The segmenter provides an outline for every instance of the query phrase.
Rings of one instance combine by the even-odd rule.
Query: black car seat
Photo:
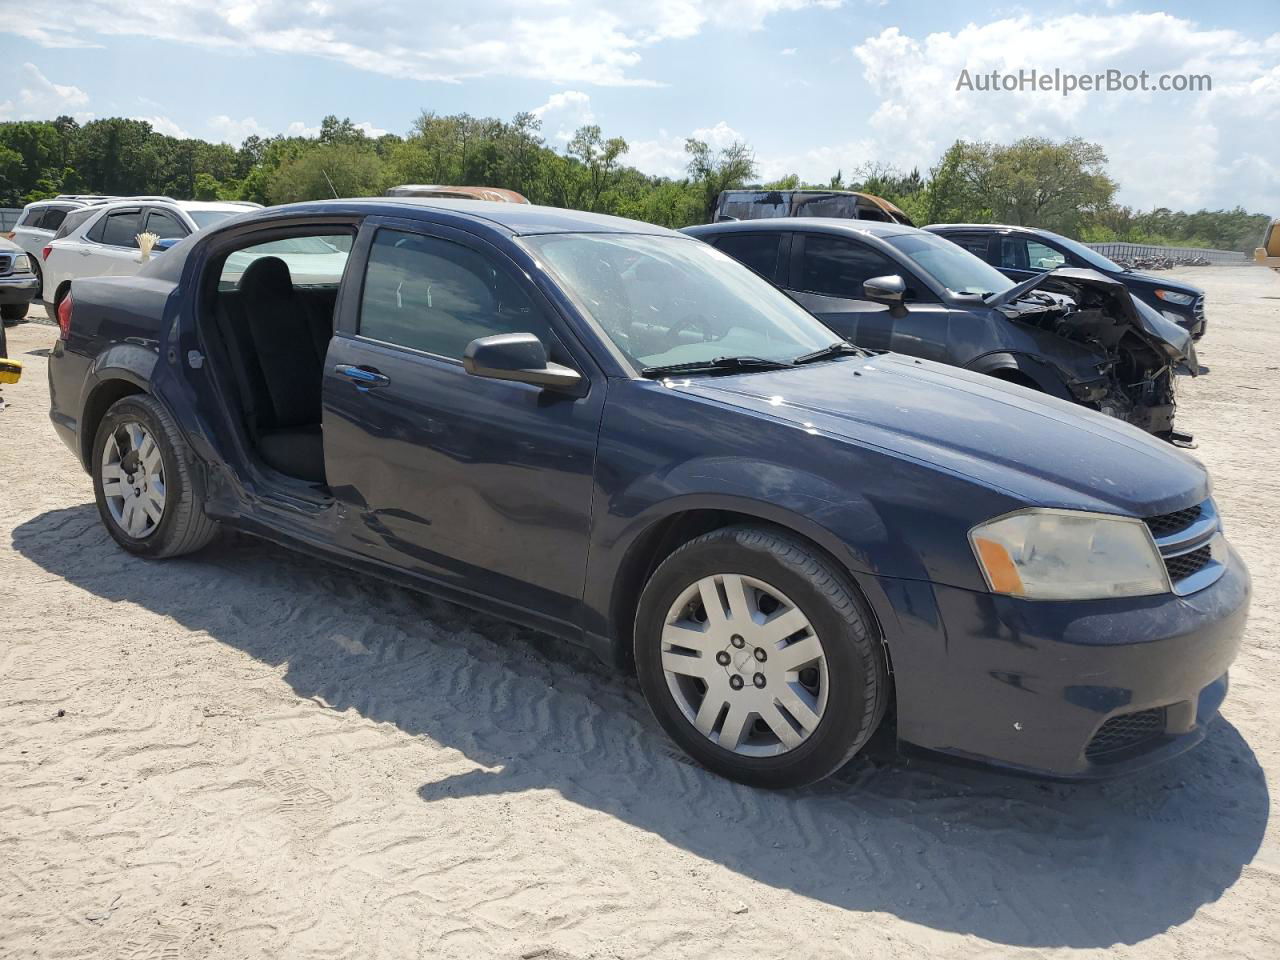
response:
[[[259,453],[268,464],[283,473],[314,482],[324,482],[324,463],[321,430],[321,396],[327,332],[321,338],[316,314],[307,310],[295,291],[287,264],[278,257],[263,257],[253,261],[239,280],[239,309],[229,309],[226,316],[232,327],[243,325],[235,339],[252,348],[245,358],[246,370],[241,372],[242,388],[250,392],[251,429]]]

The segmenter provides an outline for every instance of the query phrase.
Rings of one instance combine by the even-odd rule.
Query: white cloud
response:
[[[192,136],[170,118],[166,116],[136,116],[131,118],[149,123],[156,132],[179,139],[187,139]]]
[[[629,143],[629,148],[625,158],[626,163],[652,176],[682,177],[686,173],[688,157],[685,151],[686,138],[691,138],[706,142],[712,149],[719,149],[746,138],[722,120],[710,127],[696,129],[685,135],[672,135],[661,129],[657,138]]]
[[[302,121],[292,121],[282,131],[261,123],[255,118],[250,116],[237,120],[227,115],[218,115],[208,119],[206,126],[210,136],[215,140],[238,146],[249,136],[258,136],[266,139],[279,134],[289,137],[303,137],[316,138],[320,132],[320,125],[308,125]],[[361,121],[353,125],[372,139],[385,135],[388,131],[368,121]]]
[[[781,49],[780,54],[782,56],[794,56],[797,52],[796,48],[792,47]]]
[[[0,29],[47,47],[97,45],[110,37],[135,36],[204,46],[229,52],[262,51],[316,56],[372,72],[411,79],[450,82],[485,76],[514,76],[567,84],[652,84],[654,80],[636,74],[645,48],[659,41],[692,37],[709,25],[730,29],[759,29],[772,13],[814,6],[832,8],[841,0],[655,0],[642,4],[619,4],[603,0],[552,0],[534,5],[520,0],[496,0],[431,10],[429,28],[422,29],[422,5],[414,0],[383,0],[370,6],[299,0],[217,3],[210,0],[170,0],[162,3],[106,4],[98,0],[34,0],[26,16],[0,21]]]
[[[580,91],[568,90],[552,94],[545,103],[533,109],[531,113],[543,122],[543,133],[562,141],[568,141],[577,128],[594,122],[595,118],[592,108],[589,95]],[[550,134],[552,126],[556,131]]]
[[[1280,189],[1274,176],[1274,132],[1280,125],[1280,34],[1254,40],[1231,30],[1207,29],[1172,15],[1137,13],[1101,16],[1072,15],[1037,19],[1024,15],[915,39],[894,26],[852,48],[880,102],[868,121],[870,158],[906,167],[930,164],[955,139],[1006,141],[1031,134],[1057,138],[1078,135],[1102,144],[1110,156],[1109,170],[1121,183],[1120,201],[1144,207],[1244,206],[1264,210],[1280,206]],[[962,68],[972,76],[997,70],[1004,74],[1032,68],[1051,72],[1056,67],[1076,73],[1099,73],[1111,69],[1152,74],[1211,74],[1214,88],[1211,93],[1105,92],[984,92],[955,89]]]
[[[88,105],[89,97],[79,86],[54,84],[33,64],[28,62],[21,65],[11,81],[19,87],[16,98],[0,102],[0,119],[51,119],[60,115],[70,115],[81,121],[93,118],[93,113],[80,109]]]

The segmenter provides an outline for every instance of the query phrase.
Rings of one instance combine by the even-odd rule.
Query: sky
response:
[[[794,172],[813,183],[875,163],[926,170],[955,138],[1008,142],[1022,136],[1083,137],[1105,147],[1120,202],[1145,209],[1244,208],[1280,216],[1280,0],[1239,0],[1213,4],[1169,0],[1158,7],[1122,0],[1073,0],[1033,5],[881,0],[398,0],[199,0],[0,0],[0,119],[127,116],[147,119],[160,132],[238,143],[248,134],[314,134],[326,113],[349,118],[371,134],[407,132],[421,111],[509,117],[523,110],[538,115],[547,144],[563,149],[572,130],[588,121],[629,142],[626,162],[652,174],[680,175],[686,136],[721,146],[739,138],[754,148],[762,180]],[[1033,69],[1044,73],[1208,74],[1212,90],[1059,92],[958,89],[960,78]]]

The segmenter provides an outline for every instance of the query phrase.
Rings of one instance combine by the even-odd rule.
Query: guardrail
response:
[[[1230,251],[1196,247],[1179,247],[1157,246],[1119,242],[1085,244],[1095,251],[1111,259],[1166,258],[1176,260],[1180,258],[1202,258],[1216,264],[1242,263],[1249,259],[1247,255],[1238,251]]]

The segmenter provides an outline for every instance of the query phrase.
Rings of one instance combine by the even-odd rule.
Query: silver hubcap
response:
[[[814,733],[825,712],[828,692],[827,664],[821,641],[804,613],[781,592],[763,581],[735,574],[719,574],[697,581],[682,592],[668,612],[662,634],[662,663],[668,687],[686,718],[712,743],[745,756],[772,756],[793,750]]]
[[[163,462],[158,448],[147,428],[134,420],[120,425],[107,441],[102,454],[101,469],[102,489],[110,515],[118,526],[132,538],[142,539],[152,534],[163,518],[166,500],[166,491]]]

